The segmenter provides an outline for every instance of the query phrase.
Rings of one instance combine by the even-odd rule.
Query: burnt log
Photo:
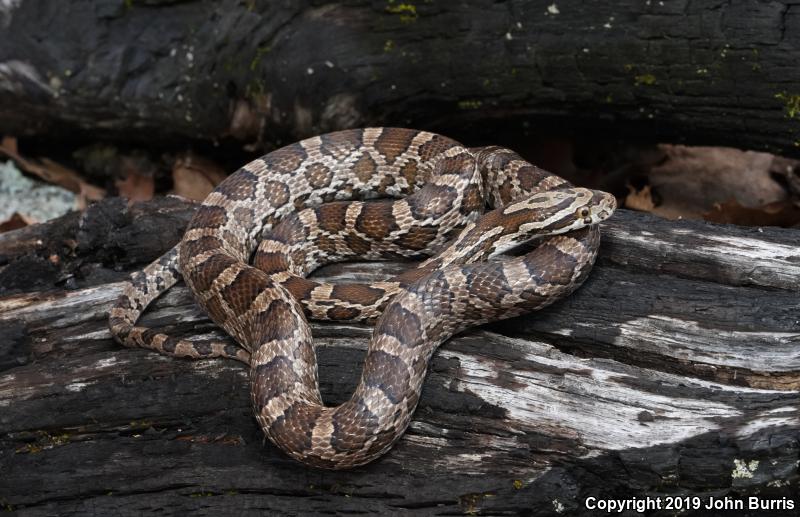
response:
[[[95,2],[30,0],[0,3],[0,133],[41,136],[44,140],[73,138],[184,142],[188,138],[207,141],[225,139],[274,145],[331,130],[370,125],[395,125],[437,130],[458,138],[492,133],[525,134],[547,130],[549,135],[602,129],[604,135],[620,132],[645,138],[761,149],[796,156],[800,153],[800,69],[795,64],[800,47],[800,7],[794,2],[668,2],[629,0],[599,6],[576,1],[541,2],[472,0],[455,4],[431,2],[325,2],[109,0]]]
[[[247,368],[230,360],[187,361],[116,345],[106,329],[107,310],[121,289],[123,278],[173,244],[195,206],[169,198],[130,207],[113,199],[100,202],[85,213],[0,235],[0,274],[4,280],[0,312],[0,505],[21,515],[139,514],[152,511],[168,514],[300,514],[360,512],[387,514],[593,515],[592,499],[662,498],[662,516],[669,495],[744,502],[743,515],[763,515],[759,510],[747,510],[748,498],[798,503],[800,438],[800,230],[746,228],[687,221],[672,222],[622,209],[604,224],[600,257],[588,281],[574,295],[540,312],[465,332],[444,344],[432,359],[420,404],[408,431],[387,456],[353,471],[331,472],[307,468],[289,459],[265,441],[251,413]],[[357,384],[370,328],[358,325],[314,323],[323,395],[331,405],[345,400]],[[164,295],[144,317],[144,324],[178,335],[220,335],[180,284]],[[383,278],[408,266],[399,262],[331,265],[316,275],[336,280]],[[52,269],[49,278],[27,289],[9,279],[24,276],[31,261],[46,261]],[[686,515],[714,515],[703,509],[687,511]],[[785,506],[769,515],[793,515]]]

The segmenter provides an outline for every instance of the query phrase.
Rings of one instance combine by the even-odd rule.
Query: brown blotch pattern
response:
[[[383,351],[379,350],[368,353],[364,366],[364,384],[369,387],[375,387],[381,390],[393,404],[397,404],[403,399],[404,393],[408,390],[410,378],[406,365],[401,358],[387,353]]]
[[[485,205],[484,199],[481,195],[480,186],[474,185],[468,185],[463,194],[463,199],[462,204],[459,210],[460,213],[465,216],[469,216],[470,214],[483,212]]]
[[[345,229],[346,223],[345,218],[348,207],[350,203],[346,202],[334,202],[321,205],[315,208],[315,211],[318,224],[322,230],[332,233],[337,233]]]
[[[577,259],[569,254],[564,253],[554,246],[545,243],[538,248],[536,254],[528,254],[524,259],[524,263],[532,278],[536,279],[540,283],[547,283],[559,285],[567,285],[571,283],[573,274],[577,265]]]
[[[431,241],[435,239],[438,234],[439,229],[438,226],[417,226],[409,228],[406,233],[397,238],[395,242],[401,247],[405,249],[416,250],[422,250],[427,248]]]
[[[304,148],[298,144],[292,144],[292,145],[276,150],[270,153],[262,158],[258,172],[262,174],[268,171],[273,171],[279,174],[287,174],[295,172],[300,165],[308,158],[307,154]]]
[[[319,286],[318,283],[299,276],[292,275],[285,281],[281,284],[297,299],[302,300],[308,299],[315,288]]]
[[[201,205],[195,214],[192,224],[194,228],[218,228],[224,226],[228,221],[228,210],[222,207],[207,205]]]
[[[239,227],[247,227],[252,226],[255,220],[255,214],[254,210],[246,207],[239,206],[233,210],[234,219]]]
[[[286,204],[290,196],[289,187],[284,183],[276,181],[269,181],[265,183],[265,193],[269,200],[271,205],[276,208],[280,207]]]
[[[360,399],[346,402],[338,408],[332,420],[334,431],[330,443],[333,449],[341,453],[361,450],[365,446],[367,439],[371,437],[371,430],[377,426],[378,418],[370,412],[368,406]]]
[[[206,251],[218,249],[222,248],[223,244],[219,238],[212,236],[203,236],[195,240],[184,241],[181,246],[181,256],[184,261],[191,257],[194,257]]]
[[[223,271],[234,263],[234,260],[224,255],[217,254],[212,256],[197,268],[197,272],[193,275],[194,287],[197,291],[206,292],[210,289],[213,282]]]
[[[451,148],[458,146],[459,144],[454,141],[439,135],[434,135],[431,140],[421,145],[418,152],[421,161],[427,161]]]
[[[355,255],[364,254],[371,250],[371,245],[370,241],[364,239],[356,235],[353,234],[349,234],[344,237],[345,242],[349,248],[353,251]]]
[[[271,282],[265,274],[257,269],[250,267],[245,267],[240,270],[232,282],[219,291],[227,305],[237,314],[243,314],[248,310],[258,295],[265,289],[270,286]]]
[[[410,207],[412,215],[416,220],[423,220],[429,218],[438,218],[452,209],[458,196],[457,190],[450,186],[429,184],[413,195],[405,199]]]
[[[258,251],[254,258],[253,265],[265,273],[272,274],[288,270],[289,266],[289,263],[285,254],[278,252],[272,252]]]
[[[407,310],[396,300],[389,304],[376,325],[383,333],[394,337],[402,344],[407,347],[415,347],[420,345],[422,336],[421,332],[422,326],[419,317],[415,314]]]
[[[396,179],[392,176],[388,175],[383,177],[376,190],[381,194],[385,194],[388,190],[388,189],[396,184]]]
[[[291,392],[300,380],[293,370],[291,361],[286,356],[277,356],[267,363],[256,366],[253,373],[254,377],[254,402],[258,411],[268,404],[270,400],[277,396]]]
[[[368,153],[364,152],[355,163],[352,170],[353,174],[360,182],[365,183],[370,180],[375,172],[377,165],[370,155]]]
[[[321,143],[320,148],[321,153],[332,157],[338,161],[342,161],[355,150],[362,146],[362,132],[359,130],[345,130],[336,132],[320,135],[320,139]]]
[[[327,310],[326,314],[329,319],[335,321],[342,321],[351,320],[359,316],[361,312],[358,308],[352,307],[346,307],[334,306]]]
[[[256,336],[258,345],[277,340],[286,340],[292,338],[295,330],[299,324],[292,308],[286,301],[279,299],[273,299],[265,310],[263,310],[257,315],[253,324],[254,328],[260,330],[260,335]]]
[[[411,160],[402,166],[400,170],[400,175],[407,181],[408,187],[407,191],[412,191],[417,183],[418,165],[416,161]]]
[[[333,173],[331,169],[320,163],[315,163],[306,168],[305,173],[306,178],[310,186],[317,189],[323,188],[329,185],[333,177]]]
[[[416,131],[389,129],[384,129],[381,134],[375,142],[374,146],[377,151],[385,157],[387,164],[393,164],[396,159],[406,151],[417,133]]]
[[[227,198],[234,201],[240,201],[252,199],[256,191],[256,186],[258,182],[258,176],[245,168],[241,168],[235,173],[224,180],[215,188],[215,192],[222,194]]]
[[[270,428],[270,432],[286,452],[301,451],[311,450],[313,430],[319,417],[322,412],[323,408],[319,406],[299,403],[295,403],[286,410],[283,415],[277,418]]]
[[[342,300],[366,306],[376,303],[386,292],[382,289],[374,288],[365,284],[335,284],[331,292],[331,298]]]
[[[361,211],[356,219],[355,225],[355,229],[368,237],[377,241],[385,240],[394,231],[399,230],[392,214],[393,203],[386,201],[376,201],[363,204]]]

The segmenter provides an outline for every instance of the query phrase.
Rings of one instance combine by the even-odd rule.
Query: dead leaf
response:
[[[4,149],[8,151],[16,154],[18,151],[17,138],[12,136],[3,136],[2,141],[0,141],[0,148]]]
[[[121,197],[127,198],[129,203],[151,200],[155,192],[154,178],[151,174],[140,172],[136,167],[132,160],[123,159],[121,166],[122,179],[116,179],[115,184]]]
[[[172,173],[174,185],[174,194],[197,201],[202,201],[226,176],[225,171],[218,165],[212,161],[189,152],[175,160]]]
[[[718,203],[714,205],[711,211],[703,214],[705,220],[713,222],[749,226],[773,226],[790,227],[800,224],[800,208],[787,200],[770,203],[756,208],[742,206],[738,201],[731,199],[723,203]]]
[[[0,148],[0,153],[14,161],[23,171],[36,176],[49,183],[54,184],[79,195],[79,204],[85,204],[85,200],[94,201],[104,198],[106,194],[105,190],[90,184],[83,180],[77,172],[47,158],[43,158],[40,162],[22,157],[16,149],[16,138],[4,137]]]
[[[664,152],[665,158],[662,162],[650,168],[647,176],[653,192],[658,194],[659,203],[654,213],[671,218],[682,217],[700,219],[707,213],[713,212],[715,204],[725,205],[731,200],[735,200],[739,206],[757,209],[768,204],[786,200],[788,196],[786,188],[773,177],[773,164],[777,157],[768,153],[748,151],[723,147],[694,147],[679,145],[660,144],[658,148]]]
[[[17,212],[14,212],[9,219],[1,223],[0,224],[0,233],[18,229],[35,223],[36,221],[33,219]]]
[[[637,191],[631,184],[627,185],[629,192],[625,199],[625,207],[630,209],[653,213],[656,207],[652,197],[652,194],[650,185],[645,185],[641,190]]]

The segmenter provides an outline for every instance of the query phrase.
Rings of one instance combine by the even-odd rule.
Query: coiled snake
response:
[[[257,420],[267,436],[288,455],[311,466],[339,469],[365,464],[386,452],[404,432],[417,405],[429,358],[440,343],[466,328],[536,310],[568,295],[587,278],[599,246],[598,222],[610,216],[616,205],[612,195],[573,187],[564,180],[526,162],[512,151],[497,147],[468,149],[445,137],[427,132],[393,128],[372,128],[328,133],[281,148],[249,163],[221,183],[198,208],[181,242],[151,265],[134,275],[111,311],[109,325],[114,337],[123,345],[143,347],[174,356],[195,358],[230,357],[251,365],[252,400]],[[317,364],[307,317],[340,320],[377,320],[358,387],[348,401],[336,407],[324,407],[318,387]],[[234,337],[236,343],[180,340],[134,324],[147,305],[182,276],[209,317]],[[420,257],[439,251],[418,267],[388,281],[369,284],[329,285],[304,278],[324,263],[355,258]],[[546,235],[540,244],[526,255],[495,257],[522,243]],[[487,203],[496,209],[483,215]]]

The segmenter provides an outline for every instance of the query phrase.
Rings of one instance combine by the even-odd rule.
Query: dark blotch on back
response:
[[[331,294],[332,298],[346,301],[352,303],[363,305],[371,305],[377,301],[385,294],[384,290],[372,287],[366,284],[336,284],[333,288]]]
[[[362,145],[362,130],[357,129],[355,130],[344,130],[320,135],[320,152],[338,159],[342,159],[354,150]]]
[[[289,267],[287,256],[283,253],[258,251],[254,259],[253,264],[255,267],[268,274],[272,274],[280,272],[287,271]]]
[[[225,255],[217,254],[212,256],[193,271],[191,277],[196,290],[204,292],[208,291],[216,278],[228,267],[236,261]]]
[[[503,267],[503,263],[499,261],[491,261],[466,268],[467,274],[467,284],[469,292],[474,298],[486,301],[498,308],[503,297],[511,292],[511,288],[504,274]]]
[[[577,260],[571,255],[563,252],[554,246],[544,242],[536,251],[525,256],[523,262],[531,275],[538,283],[549,283],[557,285],[566,285],[571,283],[574,270],[577,266]]]
[[[228,222],[227,210],[221,207],[209,205],[201,205],[195,214],[192,225],[193,228],[218,228],[224,225]]]
[[[261,335],[257,336],[258,342],[253,344],[260,344],[275,340],[285,340],[292,337],[296,328],[297,322],[291,307],[285,300],[276,299],[271,301],[268,307],[257,315],[254,324],[254,328],[261,329]]]
[[[385,240],[394,231],[399,229],[392,214],[392,209],[393,203],[387,200],[383,200],[364,203],[360,212],[356,219],[355,229],[372,239],[379,240]]]
[[[455,189],[450,186],[429,184],[416,193],[406,198],[411,210],[412,216],[416,219],[421,220],[432,217],[437,218],[442,216],[453,208],[458,195]]]
[[[458,146],[456,142],[445,137],[435,135],[427,142],[421,145],[419,149],[419,154],[422,161],[426,161],[450,148]]]
[[[318,223],[321,229],[331,233],[337,233],[345,228],[345,215],[350,202],[334,202],[324,204],[314,209],[315,211]]]
[[[256,366],[253,373],[254,401],[258,410],[264,407],[272,398],[290,392],[299,380],[292,368],[291,361],[284,356],[277,356],[267,363]]]
[[[215,191],[222,194],[228,199],[238,201],[251,199],[255,193],[258,181],[258,177],[247,169],[245,166],[223,181],[216,187]]]
[[[231,307],[236,314],[242,314],[247,311],[260,293],[270,285],[270,281],[263,272],[255,268],[249,267],[245,267],[239,271],[235,279],[229,284],[221,290],[221,294],[226,303]]]
[[[381,134],[375,142],[374,146],[386,159],[387,164],[393,164],[396,159],[407,150],[413,139],[416,135],[418,131],[392,128],[388,128],[383,130]]]
[[[355,319],[362,312],[358,309],[353,307],[332,307],[326,311],[326,315],[330,320],[335,321],[345,321]]]
[[[288,215],[269,231],[264,234],[262,240],[272,240],[289,245],[305,241],[307,237],[308,228],[306,228],[295,211]]]
[[[191,257],[194,257],[207,251],[219,249],[223,247],[222,241],[218,238],[213,236],[203,236],[197,239],[189,241],[184,241],[181,245],[180,253],[184,261]]]
[[[378,425],[378,418],[371,413],[362,399],[347,401],[338,408],[332,420],[334,430],[330,442],[333,449],[339,452],[352,452],[362,450]]]
[[[312,436],[314,428],[323,408],[319,406],[312,406],[304,404],[298,402],[288,408],[270,427],[270,432],[275,438],[276,442],[288,451],[308,451],[312,445]]]
[[[431,241],[435,239],[438,233],[438,227],[429,226],[425,227],[419,226],[408,228],[408,231],[395,240],[396,244],[402,248],[413,250],[422,250],[427,248]]]
[[[388,335],[393,336],[405,346],[414,347],[422,344],[421,323],[417,315],[407,310],[396,300],[389,304],[376,325],[376,333],[382,333]]]
[[[261,162],[254,161],[244,167],[252,167],[261,170],[265,169],[274,171],[280,174],[286,174],[294,172],[301,163],[307,158],[307,153],[300,144],[294,144],[289,146],[275,150],[261,158]]]
[[[379,350],[369,353],[365,361],[363,377],[365,386],[379,388],[393,404],[399,403],[402,399],[404,393],[408,390],[409,378],[408,368],[401,358],[391,355]]]

